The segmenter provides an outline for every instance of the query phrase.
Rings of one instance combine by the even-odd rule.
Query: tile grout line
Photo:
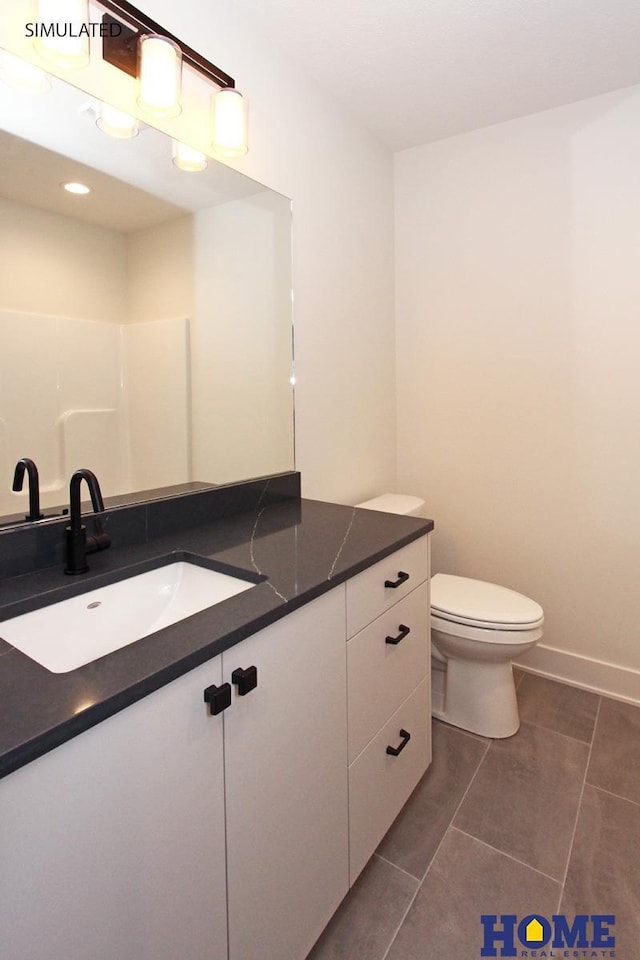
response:
[[[400,867],[378,853],[374,853],[374,857],[378,858],[384,863],[385,863],[406,876],[420,885],[421,881],[416,877],[401,867]]]
[[[550,727],[545,726],[534,721],[528,719],[522,720],[522,724],[527,724],[548,733],[552,733],[570,740],[575,743],[579,743],[586,746],[590,746],[591,741],[583,740],[565,733],[563,733]],[[598,709],[596,712],[596,718],[597,720]],[[594,728],[595,726],[595,718],[594,720]]]
[[[451,826],[451,829],[481,844],[491,850],[499,854],[508,858],[514,862],[550,880],[559,885],[561,884],[560,879],[544,872],[533,866],[496,847],[489,843],[458,827]]]
[[[382,955],[381,960],[386,960],[408,914],[411,909],[420,890],[437,856],[452,823],[467,795],[485,759],[492,742],[487,743],[483,754],[470,781],[452,815],[448,825],[433,855],[421,880],[418,881],[418,885],[394,933],[384,954]]]
[[[618,799],[631,804],[635,806],[640,806],[640,801],[636,801],[622,795],[614,793],[601,787],[591,783],[585,780],[585,786],[588,785],[591,789],[596,790],[614,798]]]
[[[562,879],[557,911],[560,912],[564,892],[576,835],[578,822],[580,814],[591,756],[599,718],[602,701],[602,697],[599,697],[597,710],[585,768],[581,790],[576,812],[571,840],[565,867],[564,875]]]

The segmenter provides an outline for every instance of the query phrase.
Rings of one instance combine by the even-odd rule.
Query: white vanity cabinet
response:
[[[0,780],[0,954],[3,960],[267,960],[304,960],[430,761],[428,576],[428,537],[423,537],[160,689]],[[204,699],[222,690],[230,703],[216,716]]]
[[[0,955],[3,960],[182,960],[303,960],[348,889],[346,737],[346,638],[343,584],[0,781]],[[231,684],[231,705],[218,715],[211,715],[203,696],[205,689]],[[257,685],[242,696],[237,669],[255,668]]]
[[[429,560],[429,537],[423,537],[386,558],[347,582],[348,676],[350,880],[353,884],[429,765],[431,758],[430,693]]]
[[[223,681],[221,657],[217,657],[0,780],[0,954],[4,960],[178,960],[227,960],[223,745],[223,717],[209,717],[203,702],[203,687]]]

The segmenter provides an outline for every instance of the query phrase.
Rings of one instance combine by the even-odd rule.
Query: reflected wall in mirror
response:
[[[105,497],[123,497],[129,502],[167,493],[170,486],[220,484],[293,469],[292,305],[291,290],[291,209],[289,200],[212,159],[204,172],[185,174],[171,164],[171,140],[157,130],[145,128],[135,140],[113,140],[97,130],[93,102],[84,94],[56,80],[54,93],[36,100],[0,88],[0,322],[0,515],[24,514],[27,494],[11,492],[14,463],[25,456],[38,463],[44,510],[66,504],[68,478],[77,467],[89,467],[98,475]],[[86,183],[92,191],[84,196],[69,194],[60,187],[66,180]]]

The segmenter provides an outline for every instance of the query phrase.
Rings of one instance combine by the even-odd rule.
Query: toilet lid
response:
[[[431,580],[431,604],[434,615],[450,621],[493,629],[516,630],[530,629],[541,624],[543,620],[543,611],[539,604],[525,596],[507,588],[491,583],[453,575],[437,574]]]

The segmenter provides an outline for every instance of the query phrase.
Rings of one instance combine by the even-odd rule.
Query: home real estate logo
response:
[[[483,937],[483,944],[480,957],[541,958],[605,958],[615,957],[614,915],[580,914],[570,919],[565,915],[553,915],[550,919],[536,913],[520,918],[512,914],[493,915],[484,913],[481,918]]]

